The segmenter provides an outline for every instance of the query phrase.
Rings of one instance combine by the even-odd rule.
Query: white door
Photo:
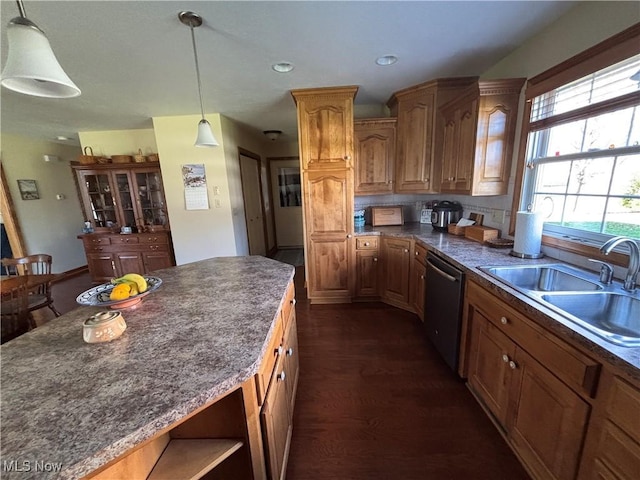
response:
[[[265,228],[265,221],[263,211],[260,176],[260,165],[258,160],[244,155],[240,155],[240,164],[246,224],[248,237],[249,251],[250,255],[266,255]]]
[[[273,194],[273,206],[277,244],[277,248],[291,248],[296,247],[300,248],[304,246],[303,227],[301,181],[299,160],[282,160],[272,159],[270,163]]]

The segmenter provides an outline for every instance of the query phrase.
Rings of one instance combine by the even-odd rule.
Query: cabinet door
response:
[[[351,168],[353,164],[353,100],[357,87],[343,87],[293,91],[292,93],[297,102],[299,133],[299,141],[301,148],[301,161],[303,169],[326,168]]]
[[[383,283],[383,290],[382,295],[385,300],[397,306],[409,308],[409,293],[409,282],[411,255],[411,241],[404,239],[383,237],[381,242],[382,250],[381,254],[383,261],[382,273]]]
[[[145,270],[142,256],[142,252],[119,252],[114,254],[113,254],[117,275],[118,276],[124,275],[128,273],[133,273],[144,274]]]
[[[518,349],[516,356],[510,367],[514,372],[514,383],[512,388],[513,408],[507,423],[510,438],[523,460],[534,473],[534,478],[562,479],[575,478],[577,471],[590,410],[590,406],[575,393],[523,350]]]
[[[507,417],[510,382],[511,377],[509,363],[515,356],[515,346],[508,337],[501,332],[483,315],[477,310],[473,310],[471,322],[473,326],[472,332],[469,363],[469,383],[476,394],[503,427],[506,423]]]
[[[353,262],[353,240],[352,236],[353,226],[353,215],[352,172],[348,170],[316,170],[303,172],[305,206],[304,207],[307,245],[307,270],[308,291],[310,302],[327,301],[350,301],[353,286],[353,274],[351,270]]]
[[[398,105],[397,148],[397,153],[395,173],[395,191],[399,193],[409,192],[414,193],[427,193],[432,191],[433,183],[432,173],[433,138],[435,115],[435,94],[431,91],[424,91],[418,96],[400,99]]]
[[[103,228],[105,229],[119,226],[119,219],[116,212],[116,203],[113,195],[116,189],[109,171],[101,172],[97,170],[77,171],[77,177],[83,203],[85,217],[87,221],[91,221],[94,227],[98,229]]]
[[[290,419],[286,383],[288,379],[284,372],[282,362],[278,362],[276,366],[276,377],[272,379],[272,383],[267,394],[261,414],[261,418],[267,458],[269,476],[270,480],[283,479],[286,473],[287,458],[292,431],[292,426]]]
[[[114,259],[112,253],[86,253],[88,268],[93,282],[108,282],[113,278],[118,276],[116,270]]]
[[[128,226],[136,228],[140,228],[142,224],[139,220],[139,215],[137,212],[137,207],[132,196],[133,188],[131,177],[128,171],[123,170],[112,172],[116,187],[117,187],[115,192],[117,205],[121,222],[121,226]]]
[[[287,392],[288,405],[290,417],[292,420],[295,403],[299,374],[298,340],[297,331],[297,327],[295,309],[291,309],[284,341],[285,355],[285,367],[286,379],[285,384]]]
[[[379,295],[378,290],[378,250],[356,250],[356,276],[355,297],[375,297]]]
[[[354,126],[355,144],[354,148],[355,156],[355,194],[384,194],[393,192],[393,172],[396,143],[395,134],[396,136],[395,119],[386,119],[378,121],[356,121]]]
[[[473,180],[473,195],[507,195],[509,177],[511,170],[520,91],[525,79],[507,79],[491,81],[480,82],[480,99],[477,126]]]
[[[143,258],[144,273],[151,273],[158,270],[170,267],[173,265],[171,254],[167,251],[153,251],[151,252],[143,252],[142,256]]]
[[[443,143],[443,156],[440,192],[470,193],[472,184],[476,137],[477,113],[478,101],[475,94],[467,95],[442,111],[445,121]]]
[[[165,198],[160,170],[156,168],[149,168],[133,172],[134,180],[132,189],[136,204],[138,220],[141,225],[147,226],[162,227],[169,230],[169,224],[165,202]]]
[[[411,286],[410,284],[411,294],[411,303],[416,313],[424,323],[424,311],[425,289],[425,280],[426,268],[419,260],[415,259],[412,262]]]

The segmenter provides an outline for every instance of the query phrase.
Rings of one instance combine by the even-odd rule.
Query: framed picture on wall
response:
[[[20,193],[23,200],[28,200],[39,199],[39,195],[36,182],[36,180],[24,179],[17,180]]]

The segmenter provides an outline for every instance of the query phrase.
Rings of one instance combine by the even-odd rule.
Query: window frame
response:
[[[540,124],[543,120],[531,123],[530,118],[533,98],[544,94],[569,83],[640,53],[640,22],[555,66],[528,80],[525,95],[521,133],[517,158],[517,163],[509,233],[514,236],[516,214],[522,202],[527,156],[527,148],[529,132],[540,129]],[[561,237],[543,234],[542,245],[595,258],[606,258],[599,251],[600,244],[573,237]],[[627,265],[627,255],[614,252],[606,257],[607,261],[620,265]],[[618,98],[609,103],[624,105],[637,100],[638,93],[632,93]],[[588,108],[588,114],[592,113],[594,108]]]

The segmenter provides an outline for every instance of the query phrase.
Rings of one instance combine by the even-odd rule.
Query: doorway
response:
[[[263,200],[261,179],[260,175],[261,167],[259,156],[244,151],[239,154],[241,179],[245,213],[245,219],[250,255],[259,255],[266,256],[266,231],[265,210]]]
[[[300,166],[298,157],[288,157],[286,158],[270,158],[271,182],[272,187],[274,215],[277,249],[302,249],[304,244],[303,230],[302,199]]]
[[[7,241],[13,257],[21,257],[26,255],[26,250],[21,230],[19,225],[10,191],[8,187],[2,163],[0,163],[0,214]]]

